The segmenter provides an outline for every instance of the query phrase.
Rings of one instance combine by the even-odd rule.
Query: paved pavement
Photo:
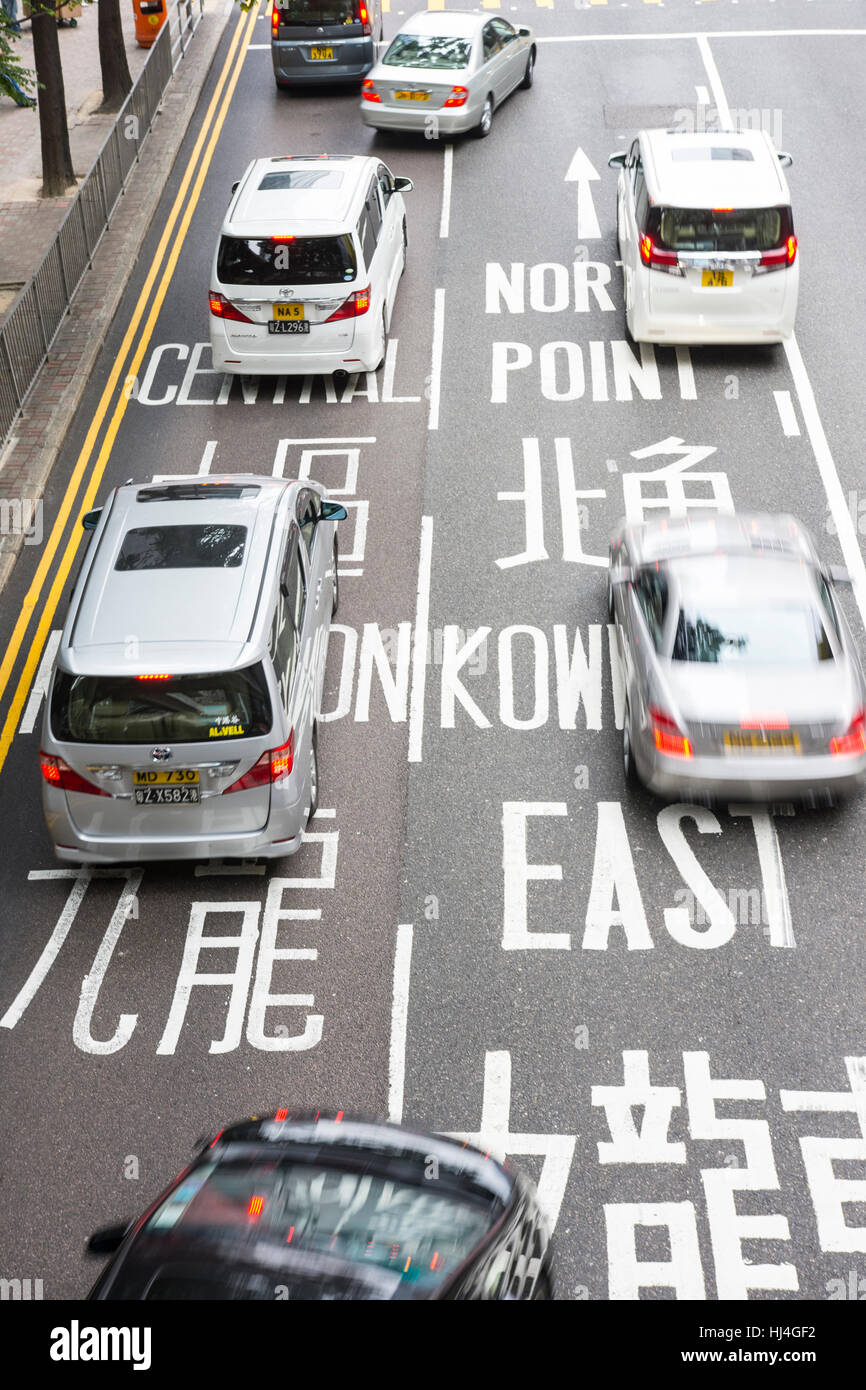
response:
[[[22,505],[21,516],[33,516],[109,326],[133,268],[191,118],[228,15],[234,7],[225,0],[206,0],[203,17],[173,78],[131,179],[51,350],[50,356],[0,457],[0,500]],[[67,199],[48,200],[42,204],[17,200],[0,208],[0,285],[7,274],[11,248],[29,246],[28,275],[36,268],[65,212]],[[38,166],[38,126],[34,114],[0,102],[0,181],[19,193],[28,186],[20,171]],[[95,25],[88,31],[82,27],[95,17],[85,11],[79,29],[61,31],[62,46],[83,32],[92,51],[88,77],[76,66],[67,74],[66,97],[73,102],[88,90],[91,97],[79,101],[79,107],[96,105],[93,84],[100,80]],[[76,171],[86,172],[113,118],[92,116],[88,123],[101,122],[101,131],[88,136],[90,153],[85,152],[84,128],[73,128],[71,138]],[[6,527],[0,538],[0,593],[25,540],[27,526]],[[2,121],[32,123],[36,148],[28,166],[20,145],[9,154],[10,127]],[[132,47],[129,54],[133,77],[141,66],[143,51]],[[10,157],[17,169],[16,182],[7,184]]]
[[[30,280],[53,238],[76,192],[73,187],[65,197],[44,199],[40,196],[42,180],[39,118],[37,108],[18,108],[10,98],[0,97],[0,284],[0,320],[5,315],[21,288]],[[84,4],[77,28],[61,28],[59,37],[73,166],[79,180],[87,173],[113,124],[114,116],[95,114],[102,100],[96,5]],[[148,52],[136,44],[132,4],[127,0],[121,6],[128,65],[134,82],[141,70]],[[29,20],[23,20],[19,47],[23,65],[33,72],[33,49]]]

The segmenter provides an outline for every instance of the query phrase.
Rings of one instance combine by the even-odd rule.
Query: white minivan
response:
[[[789,191],[781,166],[791,164],[791,156],[776,151],[767,133],[759,130],[696,133],[666,130],[641,131],[628,150],[611,155],[608,165],[618,169],[617,230],[623,272],[627,327],[635,341],[683,344],[746,344],[782,342],[793,334],[798,294],[799,270]]]
[[[256,159],[236,185],[221,231],[213,263],[210,296],[210,336],[214,369],[235,374],[345,374],[378,369],[382,365],[398,284],[405,266],[408,240],[403,194],[413,188],[410,178],[395,178],[385,164],[373,156],[286,156]]]

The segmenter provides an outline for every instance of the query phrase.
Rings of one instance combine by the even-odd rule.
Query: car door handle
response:
[[[323,577],[320,577],[317,584],[316,591],[315,606],[318,607],[323,581]]]

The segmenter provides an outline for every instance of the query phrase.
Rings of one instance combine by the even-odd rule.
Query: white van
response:
[[[210,335],[214,369],[236,374],[345,374],[378,369],[382,365],[399,279],[405,267],[408,239],[403,194],[413,188],[411,179],[394,177],[386,165],[373,156],[288,156],[257,159],[235,186],[214,257],[210,296]]]
[[[641,131],[629,149],[610,156],[609,165],[620,169],[617,208],[618,239],[623,271],[627,327],[636,342],[747,344],[780,342],[792,336],[798,296],[799,268],[789,191],[781,166],[791,164],[791,156],[777,152],[764,131],[689,133],[666,130]]]

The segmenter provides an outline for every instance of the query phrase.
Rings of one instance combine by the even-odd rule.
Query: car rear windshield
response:
[[[58,670],[52,695],[51,718],[53,734],[59,741],[92,744],[134,744],[202,742],[222,742],[241,737],[254,737],[268,733],[272,724],[271,704],[261,663],[242,670],[211,674],[136,676],[74,675]]]
[[[361,22],[360,7],[356,0],[282,0],[278,7],[281,25],[306,26],[337,25],[350,25]]]
[[[805,605],[780,604],[771,606],[727,607],[709,604],[693,609],[682,609],[679,614],[672,656],[673,661],[748,666],[806,666],[835,659],[828,637],[817,611]]]
[[[247,528],[239,525],[173,525],[156,527],[136,528],[126,532],[114,569],[119,571],[190,568],[227,568],[241,566],[245,547]]]
[[[325,1255],[349,1265],[371,1266],[400,1275],[402,1283],[422,1293],[441,1283],[478,1245],[504,1210],[501,1201],[492,1197],[468,1196],[423,1180],[417,1184],[398,1180],[359,1164],[360,1172],[343,1163],[337,1166],[268,1157],[267,1161],[246,1159],[202,1165],[176,1188],[149,1219],[144,1229],[148,1237],[163,1235],[175,1243],[183,1237],[212,1241],[216,1249],[231,1238],[240,1256],[245,1242],[284,1251]]]
[[[393,40],[382,61],[385,65],[434,69],[461,69],[468,65],[471,52],[471,39],[463,37],[453,37],[400,34]]]
[[[240,238],[223,236],[220,243],[217,271],[219,280],[224,284],[258,286],[307,285],[351,281],[357,276],[357,262],[351,235],[346,234],[337,236],[266,238]]]
[[[664,208],[660,210],[659,237],[662,246],[675,251],[710,252],[763,252],[780,246],[788,234],[789,209],[772,207],[742,211],[694,210],[678,208]]]

